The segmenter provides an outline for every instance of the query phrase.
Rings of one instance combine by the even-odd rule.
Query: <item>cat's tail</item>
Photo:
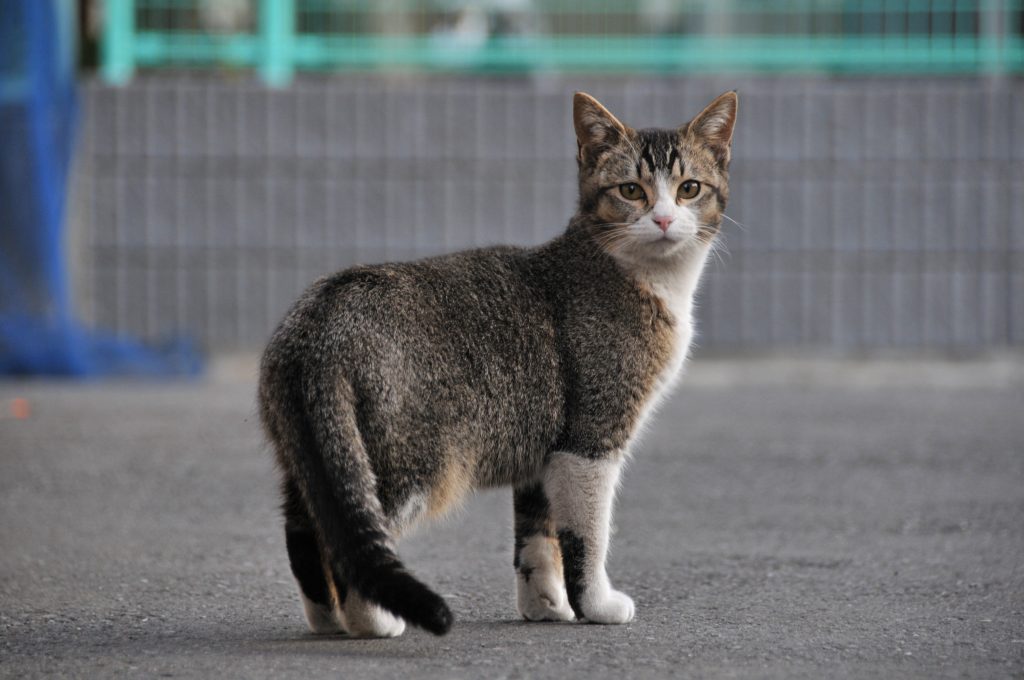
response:
[[[398,558],[385,527],[384,515],[376,491],[376,480],[357,425],[353,393],[346,380],[326,375],[335,371],[327,370],[301,381],[305,406],[302,441],[294,455],[295,473],[299,475],[306,500],[327,544],[328,557],[337,581],[355,588],[362,596],[412,624],[438,635],[447,634],[453,622],[453,615],[443,599],[411,574]]]

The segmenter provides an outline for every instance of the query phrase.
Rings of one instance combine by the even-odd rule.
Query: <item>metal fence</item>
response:
[[[1017,80],[764,78],[738,79],[619,78],[345,77],[300,79],[286,92],[235,79],[179,76],[139,79],[123,89],[92,82],[85,87],[85,121],[73,231],[77,293],[88,318],[99,325],[152,338],[180,331],[191,332],[213,350],[259,348],[292,299],[315,277],[355,263],[414,257],[492,243],[536,244],[560,232],[575,207],[575,172],[570,110],[573,89],[589,90],[625,120],[639,126],[681,123],[722,90],[737,87],[741,97],[729,214],[744,226],[724,225],[729,254],[710,266],[698,311],[702,348],[723,350],[813,347],[844,351],[889,348],[971,351],[1024,344],[1024,89]]]
[[[682,0],[486,0],[482,2],[463,0],[107,0],[102,71],[108,82],[124,83],[137,67],[257,68],[267,84],[288,83],[295,70],[345,70],[538,71],[581,72],[637,71],[685,74],[717,72],[962,73],[1010,73],[1024,71],[1022,0]]]

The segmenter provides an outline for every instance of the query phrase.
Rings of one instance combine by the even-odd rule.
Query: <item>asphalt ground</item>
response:
[[[610,570],[613,582],[636,599],[637,618],[626,626],[523,623],[515,614],[510,499],[507,489],[480,493],[449,521],[422,529],[400,547],[413,570],[447,597],[458,622],[444,639],[414,630],[393,641],[311,636],[306,629],[285,553],[274,469],[255,420],[251,361],[220,366],[206,382],[177,384],[0,382],[0,675],[7,677],[165,677],[586,678],[678,677],[711,678],[1024,678],[1024,363],[1018,358],[984,362],[888,362],[710,361],[698,360],[638,447],[625,476],[617,511]]]

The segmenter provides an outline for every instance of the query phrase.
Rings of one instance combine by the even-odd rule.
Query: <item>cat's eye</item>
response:
[[[646,195],[642,187],[635,183],[627,183],[619,186],[619,190],[621,195],[628,200],[641,200],[645,199]]]
[[[699,181],[695,180],[685,180],[680,186],[677,195],[679,199],[693,199],[700,193],[701,185]]]

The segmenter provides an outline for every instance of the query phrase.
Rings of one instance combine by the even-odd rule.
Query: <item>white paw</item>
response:
[[[308,625],[312,633],[320,635],[336,634],[345,632],[332,607],[317,604],[311,601],[300,591],[301,600],[303,604]]]
[[[585,597],[580,604],[586,620],[592,623],[605,624],[623,624],[632,620],[635,612],[634,602],[628,595],[612,589],[608,589],[601,593],[595,593],[594,597]]]
[[[406,625],[405,621],[385,610],[377,605],[365,600],[350,589],[345,603],[344,612],[345,625],[350,636],[358,638],[385,638],[398,637],[404,632]]]
[[[349,628],[348,632],[351,637],[360,638],[391,638],[400,636],[404,633],[406,625],[404,621],[388,612],[381,610],[374,616],[372,621],[361,620],[353,623],[352,618],[348,618]]]
[[[564,586],[559,579],[544,576],[534,572],[528,582],[521,574],[517,574],[517,609],[524,618],[530,621],[571,621],[575,619],[574,613],[570,607]]]

